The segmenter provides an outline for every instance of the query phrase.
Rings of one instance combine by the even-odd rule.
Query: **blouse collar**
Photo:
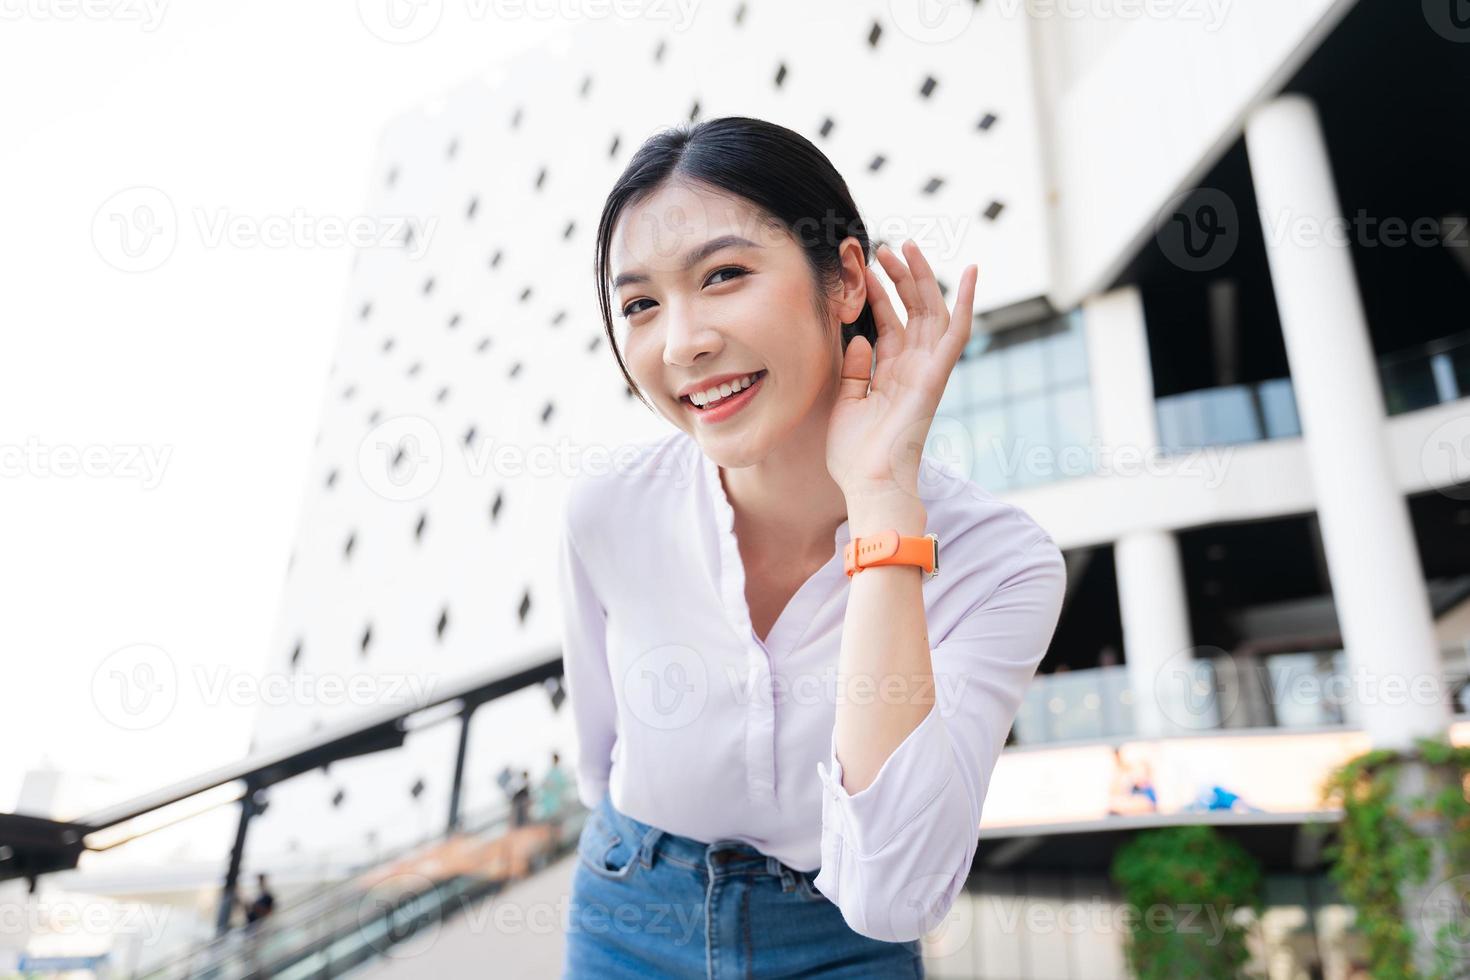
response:
[[[739,636],[757,641],[745,594],[745,571],[734,529],[734,512],[720,478],[718,465],[690,438],[690,446],[700,457],[700,468],[715,518],[719,555],[721,599],[729,620]],[[849,539],[849,521],[845,519],[834,531],[833,557],[805,582],[780,614],[765,641],[767,648],[779,647],[783,640],[783,631],[791,628],[795,622],[812,613],[811,603],[821,601],[825,577],[835,586],[844,574],[841,555]]]

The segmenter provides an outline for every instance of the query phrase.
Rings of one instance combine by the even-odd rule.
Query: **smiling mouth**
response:
[[[751,375],[751,384],[737,392],[733,392],[729,395],[713,401],[707,402],[703,405],[699,405],[693,402],[690,396],[681,396],[679,400],[686,405],[700,412],[718,408],[723,405],[738,397],[757,383],[768,373],[766,369],[761,369]]]

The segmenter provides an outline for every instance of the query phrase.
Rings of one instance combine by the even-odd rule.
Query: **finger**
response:
[[[904,328],[876,271],[869,267],[865,267],[867,290],[867,301],[873,314],[877,330],[876,347],[880,361],[902,349],[904,341]]]
[[[889,373],[893,361],[902,351],[907,341],[907,333],[898,318],[876,271],[871,268],[865,268],[869,304],[872,309],[878,332],[875,347],[875,360],[872,376],[872,386],[881,386]]]
[[[973,323],[973,303],[979,268],[972,263],[963,270],[959,284],[954,312],[948,328],[938,342],[937,349],[942,352],[947,363],[952,366],[960,357],[970,341]]]
[[[870,382],[870,369],[873,349],[865,337],[855,336],[849,343],[843,357],[838,394],[838,399],[861,399],[866,397]]]
[[[905,305],[909,321],[915,316],[922,315],[923,303],[908,267],[899,255],[883,243],[876,254],[885,270],[893,281],[901,300]],[[908,325],[907,321],[904,327],[907,331]]]
[[[903,323],[896,313],[886,290],[882,286],[876,271],[872,266],[864,266],[865,280],[867,289],[866,300],[873,314],[879,338],[889,331],[895,330],[902,331]]]
[[[904,243],[904,253],[914,278],[916,288],[922,300],[925,319],[917,325],[919,336],[926,349],[931,349],[942,334],[949,321],[948,307],[933,270],[917,244],[911,238]]]

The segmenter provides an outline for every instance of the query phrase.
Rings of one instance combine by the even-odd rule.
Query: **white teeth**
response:
[[[718,386],[703,392],[697,392],[689,396],[690,401],[701,407],[740,391],[752,384],[754,379],[759,372],[755,373]]]

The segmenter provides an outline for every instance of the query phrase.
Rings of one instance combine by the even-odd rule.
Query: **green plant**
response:
[[[1374,978],[1416,978],[1424,975],[1414,968],[1415,918],[1422,910],[1403,908],[1405,889],[1423,886],[1437,866],[1446,886],[1454,888],[1456,876],[1470,875],[1470,801],[1466,797],[1466,777],[1470,770],[1470,748],[1455,747],[1442,740],[1420,739],[1412,751],[1374,750],[1354,758],[1332,773],[1324,786],[1323,797],[1327,804],[1341,806],[1343,816],[1335,839],[1329,842],[1324,853],[1332,863],[1330,875],[1357,911],[1357,924],[1368,945],[1370,969]],[[1438,959],[1430,978],[1454,977],[1465,965],[1452,940],[1455,923],[1450,921],[1432,936]],[[1423,766],[1425,793],[1401,792],[1400,775],[1409,766]]]
[[[1130,970],[1141,980],[1232,977],[1240,975],[1248,958],[1245,942],[1246,930],[1236,913],[1248,909],[1258,916],[1263,908],[1260,866],[1244,848],[1204,824],[1143,831],[1118,850],[1111,867],[1111,878],[1121,890],[1128,914],[1129,935],[1126,950]]]

